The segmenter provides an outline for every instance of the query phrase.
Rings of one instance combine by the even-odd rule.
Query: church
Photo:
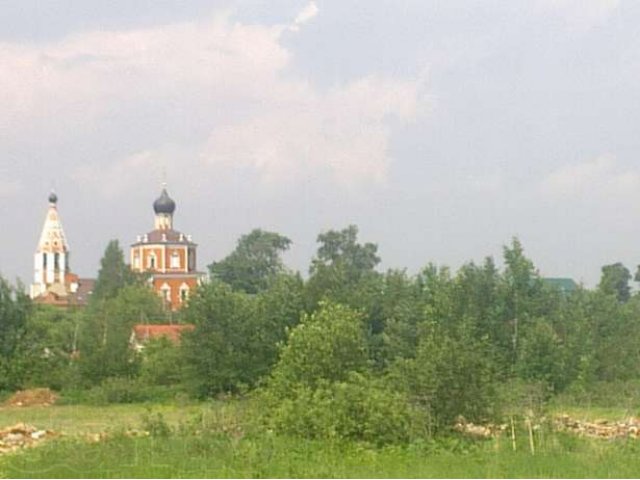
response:
[[[203,273],[197,271],[196,264],[196,254],[197,246],[193,241],[191,235],[186,235],[173,228],[173,217],[176,207],[175,201],[170,197],[164,185],[161,194],[153,203],[154,217],[154,229],[143,235],[138,235],[135,243],[131,247],[130,258],[132,271],[148,274],[150,282],[154,289],[163,299],[167,307],[174,311],[179,309],[188,300],[189,296],[204,277]]]
[[[173,228],[173,217],[176,207],[175,201],[171,199],[164,185],[160,195],[153,203],[154,217],[154,228],[150,232],[138,236],[130,251],[130,266],[133,271],[146,274],[149,284],[163,300],[166,308],[175,311],[182,307],[205,275],[197,271],[196,260],[197,245],[193,241],[191,235],[186,235]],[[65,307],[86,305],[95,285],[95,279],[81,279],[71,271],[69,262],[70,252],[58,210],[58,197],[53,191],[49,196],[49,204],[44,224],[34,257],[34,281],[30,289],[30,296],[35,302]]]
[[[81,279],[70,270],[70,251],[57,207],[58,198],[54,191],[48,197],[49,203],[41,235],[34,256],[34,280],[30,289],[30,297],[37,303],[49,304],[62,307],[85,306],[93,290],[95,279]]]

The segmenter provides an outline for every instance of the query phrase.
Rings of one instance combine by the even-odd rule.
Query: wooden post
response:
[[[514,452],[517,450],[516,443],[515,429],[513,416],[512,415],[510,419],[511,421],[511,428],[512,448]]]
[[[535,455],[535,448],[533,434],[531,418],[527,417],[526,421],[528,429],[529,437],[529,444],[532,456],[533,455]]]

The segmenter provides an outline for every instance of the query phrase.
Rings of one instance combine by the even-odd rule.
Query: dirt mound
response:
[[[5,403],[6,406],[48,406],[54,404],[58,397],[54,392],[47,388],[38,388],[19,391],[13,394]]]
[[[48,430],[39,430],[32,426],[23,423],[19,423],[12,426],[0,429],[0,455],[16,451],[23,448],[27,448],[35,446],[47,439],[57,435],[56,433]]]

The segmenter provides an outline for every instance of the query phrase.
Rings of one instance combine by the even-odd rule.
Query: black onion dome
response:
[[[154,201],[153,206],[154,210],[156,214],[171,214],[175,211],[176,205],[174,201],[169,196],[166,190],[167,189],[163,189],[161,194],[159,198]]]
[[[58,198],[56,194],[52,191],[49,196],[48,199],[50,203],[55,204],[57,203]]]

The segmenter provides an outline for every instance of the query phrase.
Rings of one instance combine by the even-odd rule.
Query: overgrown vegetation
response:
[[[601,284],[593,291],[580,287],[572,293],[547,285],[517,239],[503,249],[504,269],[499,269],[492,258],[462,266],[457,272],[430,263],[414,277],[403,271],[378,272],[379,257],[375,243],[360,243],[356,226],[322,233],[306,280],[285,267],[280,256],[292,242],[280,234],[258,230],[243,236],[230,256],[211,265],[212,281],[201,285],[180,313],[168,313],[140,276],[130,274],[117,241],[109,243],[103,259],[95,292],[85,310],[63,310],[33,305],[21,290],[0,279],[0,390],[8,391],[33,386],[46,386],[62,392],[62,401],[101,404],[171,400],[179,396],[201,399],[225,395],[247,396],[261,403],[256,420],[262,431],[315,441],[355,441],[377,446],[404,445],[446,437],[459,417],[474,423],[502,422],[517,410],[543,411],[545,405],[560,398],[596,405],[612,394],[606,386],[619,385],[619,400],[633,410],[640,378],[640,295],[631,293],[629,271],[619,263],[604,267]],[[184,333],[179,346],[165,339],[149,342],[140,354],[129,343],[134,323],[193,323],[195,330]]]
[[[637,461],[640,445],[636,440],[601,441],[579,438],[544,428],[536,432],[536,454],[532,454],[528,446],[526,432],[517,430],[518,448],[514,451],[509,438],[475,441],[456,435],[441,436],[434,440],[424,439],[405,444],[380,447],[373,444],[333,438],[310,439],[270,432],[248,426],[244,402],[234,401],[200,405],[176,417],[181,410],[162,408],[147,410],[133,406],[112,406],[100,409],[100,415],[108,426],[107,435],[94,443],[87,442],[83,436],[70,436],[50,442],[19,455],[0,456],[0,477],[21,478],[226,478],[471,478],[635,478],[638,472]],[[96,410],[82,406],[66,412],[67,418],[44,424],[49,428],[59,428],[68,423],[77,429],[83,422],[95,429]],[[41,414],[50,422],[51,413],[39,409]],[[8,413],[0,411],[0,418]]]

